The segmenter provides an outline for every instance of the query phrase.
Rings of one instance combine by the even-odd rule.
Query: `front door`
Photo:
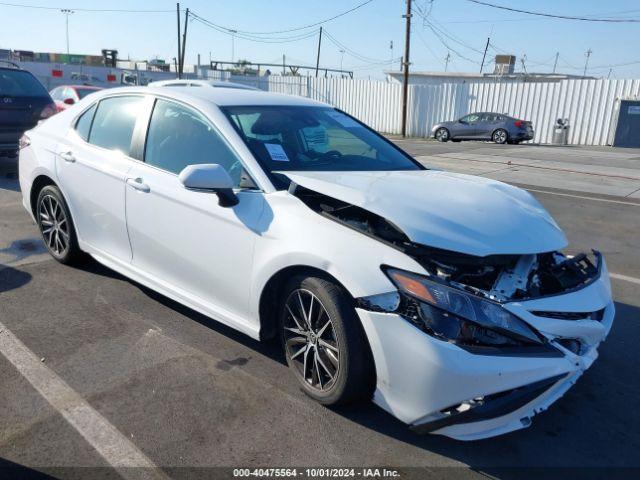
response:
[[[220,207],[216,194],[188,190],[181,184],[177,175],[189,164],[217,163],[222,164],[239,186],[242,166],[238,158],[206,118],[190,108],[174,102],[158,99],[149,124],[144,156],[145,162],[136,165],[129,171],[126,192],[127,225],[133,252],[132,264],[164,287],[194,297],[196,301],[214,306],[216,310],[226,312],[222,321],[247,318],[254,244],[260,233],[259,222],[266,204],[262,192],[257,190],[238,190],[239,203],[231,208]]]
[[[477,134],[477,124],[480,118],[480,114],[469,114],[459,119],[452,129],[453,130],[452,135],[455,138],[474,138]]]

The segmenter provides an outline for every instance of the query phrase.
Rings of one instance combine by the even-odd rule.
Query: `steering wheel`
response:
[[[332,159],[338,159],[342,157],[342,153],[336,150],[331,150],[324,153],[319,157],[316,159],[319,161]]]

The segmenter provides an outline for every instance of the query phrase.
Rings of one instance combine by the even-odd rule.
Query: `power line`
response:
[[[569,16],[524,10],[494,4],[479,0],[466,0],[469,2],[473,3],[498,9],[531,15],[557,19],[582,21],[616,23],[640,23],[640,19],[607,18],[601,18]]]
[[[259,37],[241,33],[235,30],[226,28],[209,21],[193,12],[190,11],[190,16],[196,21],[223,34],[258,43],[288,43],[303,40],[314,36],[318,33],[318,29],[291,36],[283,37]]]
[[[304,30],[321,25],[334,20],[350,13],[374,1],[375,0],[367,0],[351,8],[338,14],[314,23],[294,28],[283,30],[263,32],[250,31],[236,30],[238,33],[250,35],[267,35],[287,33]],[[219,25],[216,26],[229,31],[233,30],[232,29]],[[314,32],[315,34],[318,30],[316,28]]]
[[[34,5],[23,4],[4,2],[0,2],[0,5],[5,6],[12,7],[36,9],[49,10],[69,10],[87,12],[119,13],[172,13],[174,10],[147,10],[125,9],[98,9],[84,8],[52,6]]]

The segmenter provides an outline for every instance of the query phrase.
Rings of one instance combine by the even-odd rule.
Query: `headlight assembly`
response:
[[[385,268],[385,272],[398,289],[403,299],[403,315],[426,332],[438,338],[468,347],[503,347],[544,346],[544,338],[534,331],[530,326],[497,303],[443,284],[420,275],[392,268]]]

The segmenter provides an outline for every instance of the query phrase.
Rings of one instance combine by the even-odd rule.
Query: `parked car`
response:
[[[51,256],[63,263],[72,263],[84,252],[129,278],[256,339],[279,338],[290,370],[304,392],[325,406],[371,399],[418,432],[433,432],[464,440],[485,438],[529,426],[531,418],[563,395],[595,360],[598,346],[611,329],[615,310],[606,265],[601,253],[564,256],[567,238],[545,209],[528,192],[498,181],[426,168],[398,147],[346,113],[307,98],[237,89],[128,87],[97,92],[27,133],[21,145],[19,177],[24,206],[36,222]]]
[[[237,89],[256,90],[260,91],[260,89],[250,86],[238,83],[224,81],[210,80],[204,80],[175,79],[171,80],[167,80],[151,82],[147,85],[155,87],[186,87],[225,88]]]
[[[50,94],[56,105],[56,111],[59,112],[64,110],[73,105],[91,93],[102,90],[102,88],[93,86],[83,85],[62,85],[64,86],[59,86],[51,90]]]
[[[470,140],[490,140],[499,144],[509,143],[514,144],[533,139],[534,135],[533,126],[531,122],[517,119],[504,114],[485,112],[467,114],[458,120],[439,123],[432,128],[432,136],[440,142]]]
[[[6,155],[15,156],[19,146],[19,140],[25,131],[30,129],[36,125],[38,121],[48,118],[55,113],[55,105],[44,87],[31,73],[10,62],[0,61],[0,156]]]

